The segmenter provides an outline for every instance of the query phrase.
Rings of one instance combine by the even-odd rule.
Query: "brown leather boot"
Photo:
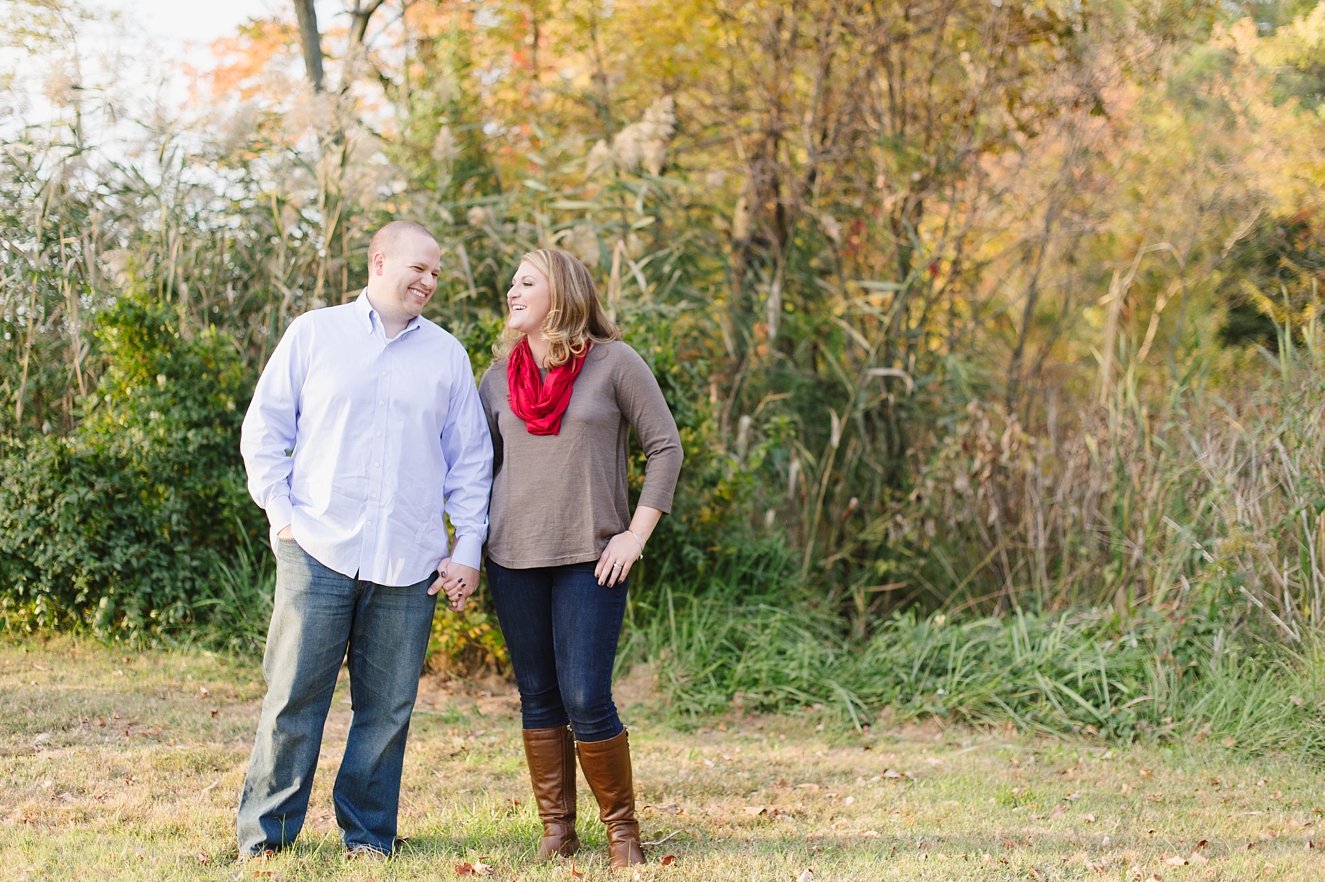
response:
[[[617,868],[644,863],[640,840],[639,826],[635,816],[632,767],[627,732],[624,731],[614,738],[599,742],[576,742],[581,769],[600,806],[600,818],[606,825],[611,866]]]
[[[544,832],[538,848],[537,860],[545,860],[556,854],[568,857],[578,852],[580,843],[575,831],[576,809],[576,788],[574,742],[570,730],[565,726],[547,729],[523,730],[524,747],[533,790]]]

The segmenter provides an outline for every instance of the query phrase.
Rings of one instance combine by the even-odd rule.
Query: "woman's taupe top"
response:
[[[520,569],[596,561],[612,537],[628,528],[630,520],[627,492],[629,431],[633,427],[648,460],[638,504],[669,512],[683,457],[678,431],[658,384],[644,360],[625,342],[594,344],[576,381],[558,435],[531,435],[509,405],[506,359],[495,362],[483,376],[479,390],[494,445],[494,471],[486,555],[501,566]]]

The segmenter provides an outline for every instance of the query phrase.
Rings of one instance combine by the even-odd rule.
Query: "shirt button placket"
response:
[[[363,554],[365,569],[376,572],[373,563],[384,526],[381,509],[384,491],[385,471],[381,466],[386,460],[385,452],[389,394],[390,372],[387,362],[391,350],[388,346],[382,353],[380,362],[381,368],[376,388],[371,400],[373,435],[371,446],[371,459],[373,467],[369,477],[370,490],[369,497],[366,501],[367,525]]]

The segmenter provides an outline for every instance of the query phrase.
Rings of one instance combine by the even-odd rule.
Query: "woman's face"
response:
[[[516,271],[507,298],[509,312],[508,325],[511,329],[527,335],[539,334],[550,309],[550,294],[547,278],[527,262],[523,262]]]

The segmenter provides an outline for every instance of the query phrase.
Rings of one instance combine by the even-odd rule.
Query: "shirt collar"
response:
[[[370,302],[365,287],[355,302],[355,311],[360,317],[364,330],[370,334],[375,333],[381,322],[380,318]],[[409,321],[403,331],[395,339],[399,339],[410,332],[416,330],[420,325],[422,317],[416,316]]]

